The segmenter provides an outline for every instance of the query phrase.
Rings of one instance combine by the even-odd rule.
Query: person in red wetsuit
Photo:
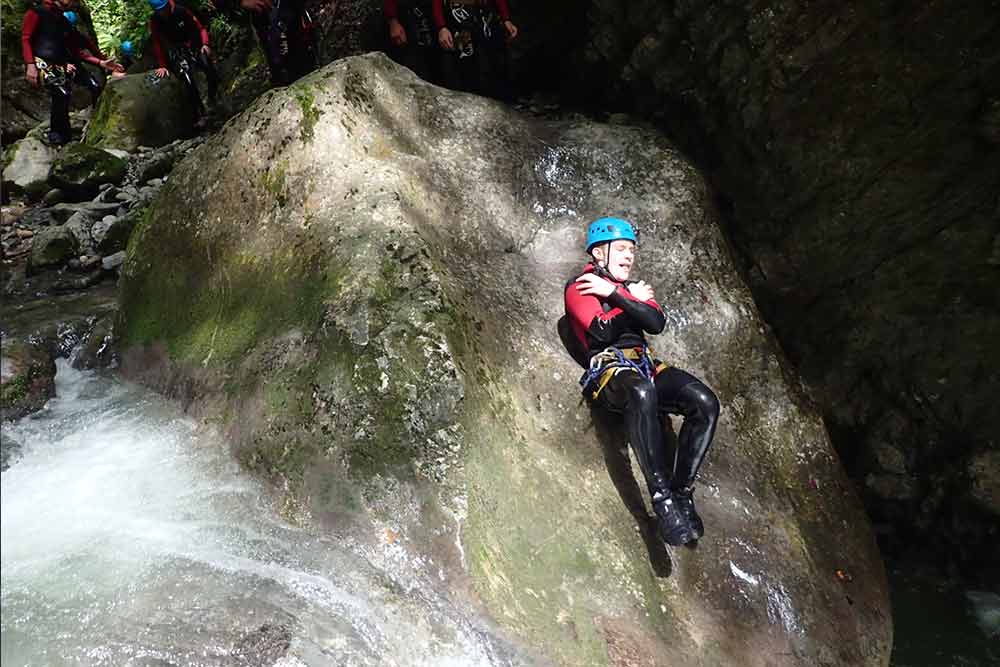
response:
[[[652,359],[644,334],[659,334],[667,321],[651,287],[643,281],[630,281],[637,240],[631,224],[619,218],[601,218],[588,227],[587,251],[592,260],[578,277],[568,283],[564,292],[566,316],[560,323],[560,332],[572,355],[587,370],[581,380],[585,396],[596,404],[624,416],[629,438],[647,482],[662,539],[675,547],[699,539],[704,533],[703,523],[695,509],[692,495],[695,478],[713,439],[720,409],[718,398],[704,383],[691,374]],[[662,432],[662,419],[666,412],[683,416],[672,474],[668,470]]]
[[[81,56],[74,35],[76,31],[63,13],[71,6],[68,0],[45,0],[25,12],[22,27],[22,53],[26,66],[25,77],[34,87],[44,83],[51,96],[50,125],[47,137],[52,145],[61,145],[70,141],[71,133],[69,114],[72,80],[76,74],[76,62]]]
[[[507,0],[432,0],[433,19],[440,47],[446,52],[442,60],[443,76],[448,87],[507,100],[512,96],[509,82],[506,44],[518,36],[518,29],[512,21]]]
[[[191,11],[173,0],[147,0],[154,12],[149,21],[152,49],[159,66],[154,72],[155,77],[164,78],[173,73],[183,80],[193,104],[196,125],[202,125],[205,120],[205,108],[194,80],[194,67],[201,69],[206,75],[209,102],[214,105],[217,95],[219,77],[212,63],[208,31]]]
[[[437,45],[436,32],[432,15],[432,0],[383,0],[383,14],[388,27],[391,48],[390,53],[394,59],[410,69],[424,80],[440,83],[440,59],[441,53]]]

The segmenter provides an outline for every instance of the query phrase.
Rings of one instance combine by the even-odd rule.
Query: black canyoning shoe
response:
[[[691,529],[695,539],[701,538],[704,534],[704,525],[702,520],[695,508],[693,500],[693,487],[684,487],[684,488],[671,491],[671,495],[677,508],[687,521]]]
[[[696,539],[690,525],[671,495],[657,493],[653,499],[653,508],[658,520],[658,527],[661,539],[671,546],[681,546]]]

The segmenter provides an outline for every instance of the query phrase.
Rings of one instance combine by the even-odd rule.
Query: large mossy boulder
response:
[[[51,185],[78,199],[89,199],[96,195],[103,184],[120,184],[125,177],[127,165],[126,161],[104,150],[80,143],[74,143],[65,148],[54,162],[49,177],[49,181]]]
[[[181,83],[173,76],[158,80],[150,77],[148,73],[129,75],[108,81],[94,116],[86,130],[85,143],[92,146],[133,151],[139,146],[158,147],[194,134],[194,117],[190,99]]]
[[[704,180],[663,137],[637,128],[529,119],[491,101],[430,86],[381,55],[341,60],[284,89],[270,91],[180,164],[130,241],[117,326],[124,373],[165,391],[226,428],[243,463],[280,483],[297,513],[394,559],[410,553],[415,575],[440,579],[460,597],[471,591],[498,623],[556,664],[748,664],[885,665],[889,657],[891,623],[885,574],[864,512],[833,451],[821,421],[790,375],[729,255]],[[580,269],[585,222],[604,214],[626,215],[643,230],[639,273],[653,284],[671,323],[652,343],[662,357],[703,377],[720,395],[724,411],[698,494],[709,532],[696,549],[667,549],[655,538],[640,474],[629,462],[620,423],[581,404],[576,379],[580,373],[555,335],[564,281]]]

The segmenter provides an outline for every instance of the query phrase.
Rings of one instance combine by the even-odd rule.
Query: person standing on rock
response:
[[[507,61],[507,43],[516,39],[519,30],[512,21],[507,0],[432,0],[433,17],[440,47],[446,52],[442,60],[442,66],[445,85],[451,88],[507,100],[511,99]]]
[[[33,86],[44,84],[51,96],[49,132],[47,138],[52,145],[63,145],[71,140],[71,128],[69,118],[72,79],[76,76],[77,68],[73,63],[82,57],[74,36],[77,32],[62,12],[69,10],[69,0],[43,0],[40,4],[25,11],[22,27],[22,55],[26,64],[25,78]]]
[[[312,20],[305,6],[305,0],[240,0],[240,6],[251,13],[251,19],[267,61],[272,85],[277,86],[286,86],[312,71],[316,65],[316,55]]]
[[[219,77],[211,60],[211,50],[208,31],[191,11],[173,0],[147,0],[154,12],[149,21],[152,49],[160,67],[153,71],[156,77],[163,78],[173,73],[183,80],[193,104],[196,127],[202,127],[206,121],[205,115],[206,111],[194,80],[194,67],[201,69],[206,75],[209,103],[214,105],[217,97]]]
[[[440,81],[439,69],[441,53],[437,46],[432,11],[432,0],[383,0],[383,12],[388,28],[393,58],[408,68],[424,80],[436,83]]]
[[[645,477],[663,540],[674,547],[698,540],[704,533],[704,525],[693,504],[693,487],[696,475],[712,442],[720,410],[719,401],[713,392],[695,376],[654,359],[644,335],[661,333],[666,319],[650,284],[631,280],[637,240],[632,224],[619,218],[600,218],[589,225],[585,250],[591,259],[579,276],[567,283],[564,294],[566,315],[559,323],[561,337],[574,358],[587,369],[581,379],[584,395],[595,404],[624,416],[629,438]],[[672,473],[668,473],[662,421],[667,413],[683,416]]]

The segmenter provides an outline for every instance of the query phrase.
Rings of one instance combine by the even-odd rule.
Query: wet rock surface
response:
[[[46,401],[55,395],[55,378],[56,368],[53,358],[45,345],[10,339],[4,335],[0,352],[0,421],[6,421],[20,418],[43,407]],[[6,463],[7,453],[4,457]]]
[[[783,362],[729,256],[705,184],[672,146],[654,133],[625,126],[532,120],[492,102],[427,86],[380,55],[338,62],[285,89],[270,91],[179,165],[134,234],[125,271],[118,325],[125,373],[179,398],[195,413],[222,419],[244,463],[287,488],[290,503],[339,533],[411,550],[459,596],[471,589],[498,623],[557,663],[770,664],[773,654],[810,664],[885,664],[892,639],[885,575],[861,506],[834,455],[822,423]],[[585,221],[610,212],[629,216],[644,230],[639,274],[652,282],[671,322],[653,343],[660,355],[706,379],[723,401],[723,418],[698,496],[710,533],[694,550],[667,550],[651,533],[649,512],[617,421],[580,406],[576,368],[555,337],[564,281],[582,265],[580,247]]]
[[[1000,423],[993,388],[1000,384],[1000,307],[1000,275],[993,257],[1000,229],[1000,153],[996,149],[1000,70],[996,41],[1000,18],[996,3],[837,3],[641,1],[592,0],[586,3],[536,3],[519,8],[538,34],[526,31],[519,62],[524,76],[559,86],[564,100],[577,100],[594,109],[631,111],[655,122],[701,162],[724,197],[726,225],[762,312],[818,399],[840,454],[859,483],[881,473],[871,453],[885,438],[884,422],[901,419],[906,426],[894,429],[892,445],[906,451],[911,479],[907,502],[883,504],[881,491],[865,496],[872,516],[891,529],[882,545],[900,556],[913,548],[960,566],[967,575],[1000,581],[1000,542],[994,520],[980,522],[977,534],[950,530],[969,521],[967,499],[972,479],[965,473],[970,461],[997,451]]]

